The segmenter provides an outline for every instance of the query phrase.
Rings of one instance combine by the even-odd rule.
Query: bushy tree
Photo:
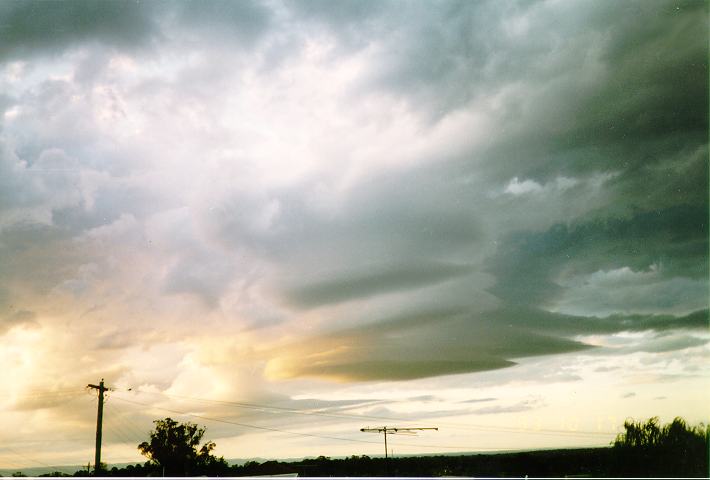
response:
[[[214,442],[209,441],[200,446],[201,441],[206,429],[190,422],[180,423],[170,418],[166,418],[162,420],[154,420],[155,430],[150,432],[150,441],[141,443],[138,447],[141,453],[149,459],[149,464],[154,466],[159,473],[168,476],[188,476],[193,475],[218,474],[221,467],[226,467],[227,465],[223,458],[217,458],[210,453],[216,446]]]
[[[670,424],[660,425],[658,417],[653,417],[645,422],[636,422],[628,419],[624,424],[625,432],[618,435],[613,445],[616,456],[616,469],[619,474],[635,476],[707,476],[708,463],[708,428],[701,424],[697,426],[689,426],[682,418],[676,417]]]

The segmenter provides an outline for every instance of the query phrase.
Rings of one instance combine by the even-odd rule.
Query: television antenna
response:
[[[438,431],[438,427],[392,427],[384,426],[382,427],[376,427],[372,428],[368,427],[359,429],[361,432],[372,433],[383,433],[384,435],[385,458],[388,459],[387,434],[416,435],[418,431],[427,430],[434,430]]]

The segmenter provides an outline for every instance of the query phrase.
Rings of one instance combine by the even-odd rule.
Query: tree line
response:
[[[509,453],[385,458],[362,456],[333,459],[322,456],[316,458],[287,462],[273,461],[259,462],[251,461],[241,465],[231,465],[222,457],[217,457],[212,453],[216,445],[213,441],[201,443],[206,429],[190,422],[180,423],[170,418],[157,420],[148,440],[136,446],[147,459],[145,463],[100,470],[102,476],[128,477],[169,476],[239,476],[293,474],[301,476],[414,476],[424,477],[445,476],[521,476],[560,477],[568,475],[584,475],[600,477],[707,477],[709,472],[708,443],[710,427],[704,425],[690,426],[680,416],[663,426],[655,416],[644,422],[629,420],[624,423],[624,432],[618,435],[609,448],[563,449]],[[76,472],[73,476],[86,476],[90,473],[85,470]],[[70,476],[59,472],[53,472],[50,476]]]

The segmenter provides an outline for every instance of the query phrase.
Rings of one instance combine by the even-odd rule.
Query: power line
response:
[[[336,418],[355,419],[360,420],[364,419],[381,420],[397,422],[408,422],[408,419],[363,414],[329,413],[318,411],[310,411],[270,405],[231,401],[200,398],[159,392],[142,392],[169,397],[237,406],[241,408],[254,409],[261,411],[268,410],[274,410],[270,413],[289,413],[301,415],[309,415]],[[606,437],[617,434],[613,432],[575,431],[551,429],[541,429],[527,430],[513,427],[499,426],[493,426],[482,424],[436,422],[451,429],[494,431],[508,433],[530,434],[556,436],[560,435],[577,437],[592,436],[601,436]]]
[[[53,466],[28,456],[17,451],[10,447],[4,446],[3,445],[2,449],[7,450],[19,457],[24,458],[34,463],[39,464],[45,467],[50,468],[63,473],[70,475],[75,472],[69,472],[64,470],[60,467]]]
[[[237,422],[200,415],[151,405],[122,398],[117,396],[116,399],[125,402],[191,417],[248,428],[300,436],[358,443],[379,444],[379,442],[348,438],[292,431]],[[440,449],[473,450],[479,451],[488,450],[494,451],[499,449],[487,447],[479,447],[468,445],[464,446],[460,445],[444,445],[416,444],[398,443],[398,446],[435,448]]]
[[[107,427],[108,433],[112,436],[118,437],[119,443],[130,446],[135,447],[141,440],[131,440],[131,438],[143,438],[141,437],[136,437],[135,434],[128,432],[124,427],[119,420],[115,418],[108,422],[107,423]]]
[[[305,433],[286,430],[237,422],[190,413],[162,407],[158,407],[148,404],[134,401],[118,397],[114,397],[118,400],[125,402],[169,412],[181,415],[188,416],[205,420],[228,424],[248,428],[287,434],[311,437],[334,440],[363,443],[380,443],[371,441],[350,439],[339,437]]]

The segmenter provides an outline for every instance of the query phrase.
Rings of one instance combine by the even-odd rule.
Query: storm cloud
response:
[[[599,386],[620,355],[628,359],[623,385],[607,385],[625,405],[663,393],[635,388],[660,377],[701,382],[706,371],[708,311],[708,87],[707,3],[697,1],[443,2],[228,2],[10,1],[0,4],[0,320],[0,340],[17,371],[9,379],[19,398],[51,377],[82,385],[104,376],[109,383],[143,388],[135,400],[158,406],[162,394],[269,400],[303,407],[305,398],[362,413],[370,401],[395,410],[443,385],[438,411],[472,413],[463,399],[503,399],[504,391],[462,395],[451,381],[509,386],[517,377],[551,387],[563,382]],[[516,397],[474,412],[497,417],[560,406],[549,396],[537,402],[518,391]],[[23,411],[46,409],[74,422],[77,413],[52,400],[21,402]],[[677,404],[699,391],[698,384],[678,391]],[[8,415],[8,432],[22,420]],[[332,387],[345,398],[326,398]]]

